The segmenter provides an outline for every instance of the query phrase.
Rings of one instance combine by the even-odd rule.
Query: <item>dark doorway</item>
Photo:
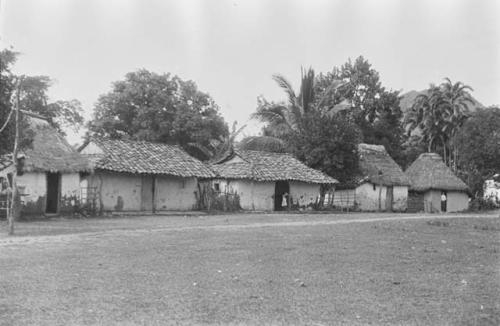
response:
[[[386,197],[386,211],[388,212],[392,212],[393,210],[393,186],[387,186]]]
[[[60,188],[60,173],[47,173],[47,192],[46,209],[46,213],[52,214],[56,214],[58,212],[58,208]]]
[[[287,208],[288,204],[288,197],[290,189],[289,184],[287,181],[277,181],[275,185],[274,203],[274,207],[275,211],[279,211]],[[284,195],[286,194],[285,201],[284,199]]]

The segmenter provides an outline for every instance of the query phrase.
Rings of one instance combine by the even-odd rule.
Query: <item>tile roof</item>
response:
[[[92,139],[91,143],[94,143],[103,152],[99,154],[88,155],[95,169],[99,169],[120,172],[152,174],[162,174],[183,177],[196,177],[209,178],[214,176],[213,172],[205,164],[188,154],[178,146],[165,144],[142,141],[116,140],[102,139]]]
[[[213,170],[215,171],[218,177],[229,179],[250,179],[258,181],[276,181],[281,180],[300,181],[308,183],[327,184],[333,184],[338,183],[338,181],[319,171],[311,168],[298,160],[290,154],[282,153],[274,153],[261,151],[241,150],[236,150],[232,155],[217,163],[212,165]],[[237,157],[241,159],[233,159]]]
[[[37,115],[33,115],[27,112],[23,112],[27,118],[31,131],[33,131],[33,140],[31,148],[24,150],[25,160],[23,170],[26,172],[81,172],[90,171],[91,167],[87,159],[80,154],[67,142],[63,136],[44,119]]]
[[[423,192],[431,189],[438,190],[461,191],[465,192],[469,190],[468,186],[452,172],[452,171],[443,161],[440,155],[435,153],[422,153],[411,165],[405,172],[411,181],[410,190],[419,191]]]
[[[383,145],[362,144],[364,143],[358,145],[359,162],[359,169],[361,174],[358,179],[360,183],[366,181],[375,184],[390,186],[409,186],[410,182],[408,178],[397,163],[390,156]]]

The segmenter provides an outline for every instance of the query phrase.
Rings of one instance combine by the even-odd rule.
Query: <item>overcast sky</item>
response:
[[[272,100],[283,99],[284,95],[271,79],[273,73],[282,73],[296,86],[299,82],[301,66],[312,66],[318,72],[325,72],[363,54],[380,74],[384,87],[405,91],[425,89],[430,82],[439,83],[446,76],[474,87],[473,97],[485,105],[500,104],[500,0],[365,1],[217,0],[206,1],[186,0],[171,1],[135,0],[0,0],[0,45],[22,53],[15,67],[15,72],[32,75],[47,75],[57,80],[50,92],[51,100],[78,98],[82,102],[89,118],[98,95],[110,90],[111,82],[122,79],[127,72],[142,68],[158,72],[170,72],[184,79],[192,79],[220,105],[222,114],[229,123],[236,120],[241,124],[246,123],[256,106],[256,97],[261,94]],[[246,134],[255,134],[259,130],[251,125]]]

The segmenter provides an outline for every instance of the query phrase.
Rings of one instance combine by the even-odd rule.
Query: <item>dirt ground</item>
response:
[[[481,215],[339,214],[239,214],[214,216],[147,216],[92,219],[59,219],[18,223],[15,237],[5,237],[5,222],[0,222],[0,325],[190,325],[194,324],[227,325],[500,325],[500,219],[497,214]]]

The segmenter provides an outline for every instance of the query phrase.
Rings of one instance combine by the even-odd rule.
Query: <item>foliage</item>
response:
[[[483,185],[485,180],[500,171],[500,108],[496,107],[489,107],[491,108],[477,110],[464,124],[457,133],[456,137],[457,149],[459,156],[458,166],[465,180],[468,184],[474,194],[481,195],[483,191]]]
[[[357,125],[362,134],[362,141],[366,143],[384,145],[390,155],[400,164],[404,159],[402,144],[404,140],[404,131],[401,124],[402,113],[399,104],[399,91],[388,90],[381,84],[379,74],[366,59],[360,56],[354,62],[350,60],[339,68],[335,67],[332,71],[318,76],[316,87],[319,91],[324,91],[328,94],[327,99],[323,101],[326,106],[338,111]],[[339,87],[338,92],[329,92],[328,87],[333,80],[342,80],[343,84]],[[349,103],[343,106],[342,103]]]
[[[417,96],[405,120],[406,128],[409,134],[414,133],[417,129],[420,134],[420,142],[426,145],[428,152],[438,152],[442,151],[443,158],[446,163],[456,169],[458,158],[457,148],[458,144],[456,138],[457,133],[470,114],[470,108],[475,104],[469,92],[472,88],[460,82],[454,83],[447,77],[444,82],[438,86],[431,84],[427,91]]]
[[[113,138],[125,138],[179,144],[191,153],[199,157],[204,155],[187,144],[195,143],[210,147],[210,140],[228,136],[228,127],[220,115],[218,107],[209,95],[200,91],[193,81],[184,81],[178,77],[167,74],[159,74],[143,69],[126,74],[125,79],[114,83],[111,91],[106,94],[100,96],[94,110],[93,120],[88,124],[92,135],[107,136]]]
[[[231,191],[224,192],[220,192],[213,189],[210,183],[198,183],[198,191],[195,193],[197,201],[197,210],[220,211],[237,211],[241,210],[240,199],[239,195],[235,192]]]
[[[11,70],[12,65],[15,63],[18,53],[9,49],[5,49],[0,52],[0,128],[5,125],[5,129],[0,132],[0,156],[12,152],[14,144],[15,132],[15,114],[10,114],[13,108],[12,99],[17,84],[19,80],[17,76],[14,75]],[[29,147],[32,141],[32,133],[28,132],[20,132],[20,147],[23,148]],[[21,131],[27,131],[28,127],[26,121],[21,117],[20,121]]]
[[[258,107],[253,116],[258,119],[267,123],[265,130],[266,136],[277,138],[286,144],[286,147],[300,159],[313,168],[318,169],[342,181],[351,178],[355,172],[357,164],[357,157],[356,146],[360,140],[358,128],[348,119],[334,112],[335,105],[328,101],[342,84],[339,80],[331,80],[329,85],[324,84],[321,89],[316,86],[316,78],[313,70],[302,71],[301,91],[297,96],[290,83],[282,76],[278,75],[273,78],[287,95],[287,101],[280,103],[269,102],[263,98],[258,98]]]
[[[210,139],[208,146],[198,143],[189,143],[188,145],[191,149],[200,151],[203,159],[211,161],[216,161],[226,156],[234,150],[235,138],[242,132],[246,125],[239,128],[238,129],[236,120],[233,124],[232,131],[227,135],[219,135],[219,139]]]

